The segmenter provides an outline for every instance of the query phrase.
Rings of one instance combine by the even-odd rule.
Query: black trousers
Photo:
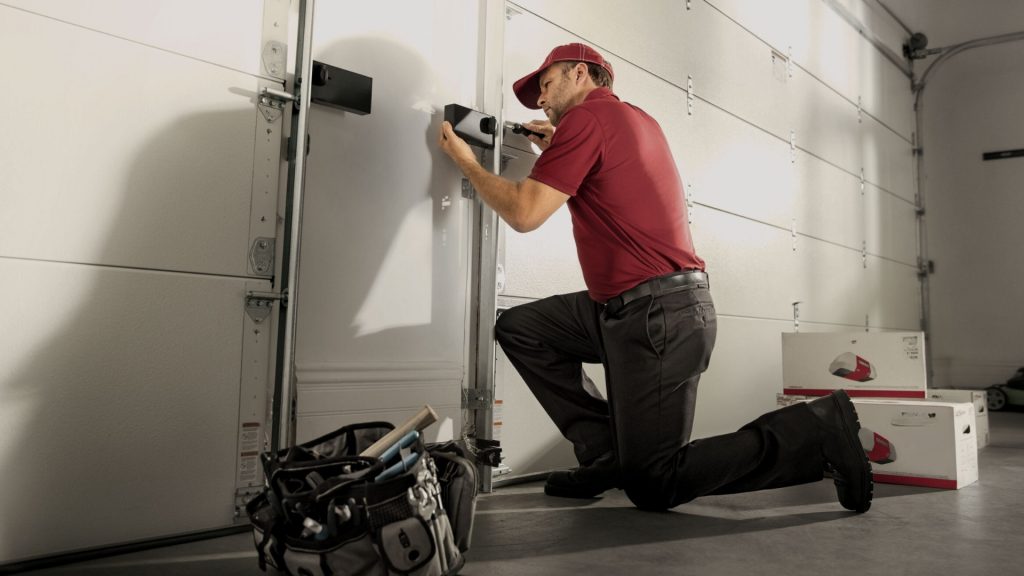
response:
[[[703,495],[742,492],[817,481],[823,477],[824,461],[821,454],[819,424],[803,403],[767,413],[734,433],[690,441],[699,379],[708,366],[716,338],[717,320],[708,285],[702,283],[671,293],[640,298],[616,310],[592,301],[586,292],[560,295],[508,309],[498,318],[496,340],[563,435],[572,442],[579,462],[585,465],[611,450],[617,454],[625,490],[632,503],[644,509],[668,509]],[[582,371],[582,363],[603,363],[606,376],[607,402]]]

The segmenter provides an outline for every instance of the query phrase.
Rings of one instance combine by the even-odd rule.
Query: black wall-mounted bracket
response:
[[[497,130],[497,122],[496,118],[457,104],[449,104],[444,107],[444,120],[450,122],[456,134],[470,144],[488,149],[493,149],[495,144],[494,137]]]
[[[373,78],[320,62],[314,60],[312,70],[312,79],[311,102],[329,106],[361,115],[371,114]]]

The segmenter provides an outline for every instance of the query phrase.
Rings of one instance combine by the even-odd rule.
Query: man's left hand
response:
[[[451,124],[445,120],[441,126],[440,136],[438,141],[439,147],[461,167],[468,163],[476,163],[477,159],[471,147],[462,139],[455,134]]]

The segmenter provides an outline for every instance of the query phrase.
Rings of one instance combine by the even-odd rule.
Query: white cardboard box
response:
[[[955,403],[908,400],[853,399],[862,428],[861,441],[870,454],[875,482],[913,485],[957,490],[978,480],[975,412],[973,403]]]
[[[982,390],[956,389],[927,389],[927,399],[943,402],[972,402],[975,407],[975,413],[977,445],[979,449],[988,445],[990,441],[989,432],[989,423],[986,392]]]
[[[926,378],[924,334],[920,332],[887,332],[875,333],[863,332],[837,333],[782,333],[783,394],[821,396],[843,388],[852,397],[907,398],[926,398]]]

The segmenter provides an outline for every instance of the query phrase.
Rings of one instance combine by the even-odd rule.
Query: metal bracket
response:
[[[446,195],[440,200],[440,206],[442,211],[446,211],[451,205],[451,201],[450,196]]]
[[[799,333],[799,305],[803,302],[799,301],[792,302],[793,312],[794,331]]]
[[[494,400],[493,396],[493,392],[475,389],[468,389],[464,388],[462,391],[462,403],[461,408],[471,410],[482,410],[490,408],[493,404]]]
[[[857,106],[857,113],[858,123],[863,123],[863,112],[862,97],[858,95]]]
[[[277,41],[269,41],[264,46],[261,56],[262,63],[265,71],[271,76],[275,78],[284,79],[286,69],[287,51],[287,46],[281,42]]]
[[[272,275],[275,262],[275,247],[276,241],[274,238],[260,237],[255,239],[249,253],[250,268],[254,274],[267,276]]]
[[[287,305],[287,295],[272,293],[268,293],[251,291],[246,294],[245,307],[247,315],[257,324],[262,323],[270,314],[273,308],[275,301],[280,301],[283,305]]]
[[[862,242],[862,260],[863,268],[867,270],[867,253],[866,240]]]
[[[246,510],[246,506],[248,502],[260,494],[263,489],[262,485],[253,487],[239,488],[235,490],[234,507],[234,520],[236,523],[241,522],[249,522]]]
[[[866,186],[865,171],[863,166],[860,171],[860,191],[862,196],[864,195],[866,190]]]
[[[793,77],[793,67],[792,46],[788,46],[787,55],[786,68],[788,77],[791,78]]]
[[[796,218],[792,218],[791,227],[792,247],[792,251],[795,252],[797,251],[797,240],[798,236],[797,229],[797,223]]]
[[[791,159],[791,163],[795,163],[796,159],[796,150],[795,137],[796,139],[795,131],[791,130],[790,133],[790,141]]]
[[[686,10],[688,10],[688,11],[692,9],[692,0],[686,0]]]
[[[461,180],[461,194],[463,198],[470,199],[474,199],[476,195],[476,192],[471,183],[466,177]]]
[[[687,103],[688,115],[692,116],[694,113],[694,106],[695,100],[694,87],[693,76],[688,74],[687,87]]]
[[[297,107],[299,102],[297,97],[287,92],[264,87],[259,96],[259,102],[258,107],[268,122],[275,122],[283,112],[286,103],[293,103]]]
[[[869,316],[867,313],[865,316],[865,323],[864,328],[865,326],[865,332],[869,332]]]

